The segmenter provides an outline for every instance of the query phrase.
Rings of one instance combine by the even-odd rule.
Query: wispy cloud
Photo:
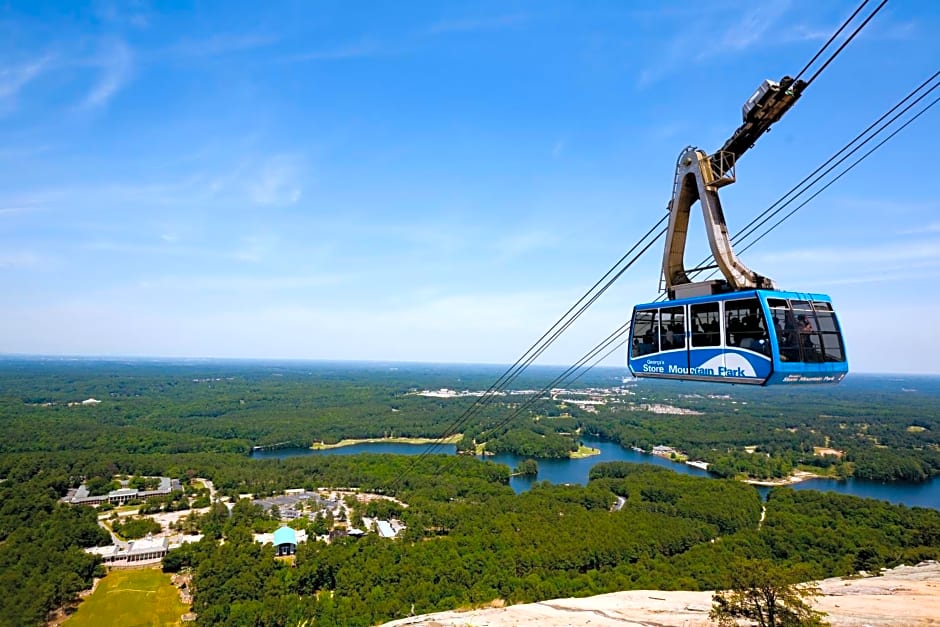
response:
[[[52,55],[47,54],[40,57],[19,65],[14,66],[0,67],[0,106],[10,106],[22,89],[31,82],[38,78],[42,73],[51,67]]]
[[[268,34],[245,33],[217,34],[211,37],[188,40],[183,40],[172,45],[159,54],[174,57],[188,58],[201,57],[210,57],[271,46],[279,41],[279,37]]]
[[[140,0],[131,0],[119,3],[111,0],[96,0],[93,4],[94,12],[101,20],[121,26],[131,26],[135,28],[146,28],[150,23],[151,12],[147,2]]]
[[[766,40],[766,33],[777,26],[779,20],[788,11],[790,2],[765,2],[757,3],[744,12],[739,21],[733,23],[715,38],[710,45],[700,52],[699,58],[704,59],[729,50],[742,51],[752,47],[758,43]]]
[[[35,207],[0,207],[0,217],[18,215],[36,212],[41,210],[41,208]]]
[[[520,257],[535,251],[555,246],[558,242],[558,235],[545,231],[531,231],[507,235],[497,240],[494,245],[497,260],[503,262]]]
[[[46,258],[41,255],[31,251],[7,251],[0,252],[0,270],[7,269],[16,269],[37,267],[42,265],[46,262]]]
[[[288,62],[339,60],[377,56],[390,53],[390,49],[372,41],[362,41],[360,42],[319,49],[287,56],[284,60]]]
[[[474,18],[451,19],[439,21],[427,29],[430,34],[440,34],[458,32],[475,32],[501,29],[517,25],[527,20],[528,16],[524,14],[508,14],[498,16]]]
[[[940,242],[932,240],[891,245],[812,249],[801,249],[768,254],[761,256],[761,262],[778,263],[847,264],[877,265],[882,266],[887,263],[910,262],[921,260],[933,260],[940,261]]]
[[[900,231],[898,234],[903,235],[936,233],[940,233],[940,222],[935,222],[912,229]]]
[[[683,65],[691,63],[701,63],[732,52],[740,53],[758,45],[779,42],[767,36],[779,28],[781,20],[790,8],[790,0],[779,0],[757,3],[743,12],[739,18],[729,24],[726,11],[709,12],[693,20],[682,18],[672,37],[664,42],[664,48],[657,53],[648,56],[655,61],[642,69],[639,76],[639,86],[645,87],[671,74]]]
[[[205,252],[197,249],[172,245],[168,243],[143,243],[120,241],[96,240],[80,245],[83,249],[96,252],[117,253],[124,255],[168,255],[184,257],[189,256],[205,256]]]
[[[256,291],[278,291],[335,285],[343,281],[341,276],[330,274],[310,274],[308,275],[266,276],[246,275],[190,276],[168,276],[141,280],[137,285],[143,289],[158,290],[201,291],[205,290],[226,291],[244,293]]]
[[[298,158],[285,155],[279,155],[269,159],[263,164],[254,180],[248,184],[248,191],[252,200],[257,204],[266,205],[291,205],[299,201],[302,195],[302,188],[300,182],[300,162]]]
[[[242,237],[241,244],[234,252],[232,256],[237,260],[255,263],[262,261],[269,252],[276,247],[274,243],[268,239],[255,236]]]
[[[94,109],[106,106],[111,99],[126,83],[131,77],[133,66],[133,54],[131,50],[123,41],[116,40],[108,48],[107,53],[100,57],[101,76],[86,96],[82,104],[83,108]]]
[[[566,146],[566,142],[563,138],[555,142],[552,148],[552,157],[557,159],[561,156]]]

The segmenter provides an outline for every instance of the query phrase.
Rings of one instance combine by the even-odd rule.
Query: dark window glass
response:
[[[833,361],[840,362],[845,361],[845,358],[840,335],[836,333],[823,333],[822,336],[824,351],[824,357],[825,361]]]
[[[725,314],[726,346],[734,346],[763,353],[770,354],[769,337],[763,311],[757,298],[725,301]]]
[[[657,340],[659,339],[654,334],[654,329],[656,318],[656,310],[650,310],[646,311],[637,311],[632,322],[632,330],[634,339],[631,353],[633,357],[637,357],[654,352],[658,352]]]
[[[721,342],[719,303],[705,303],[690,306],[690,322],[692,342],[691,346],[695,347],[712,346],[719,346]]]
[[[833,332],[838,333],[838,329],[836,323],[834,315],[832,313],[824,312],[817,312],[816,317],[818,324],[818,330],[822,332]]]
[[[781,360],[787,362],[798,362],[801,358],[796,318],[787,300],[773,298],[766,301],[771,309],[771,322],[774,326],[777,337],[780,356]]]
[[[817,326],[821,340],[821,346],[818,358],[823,361],[833,361],[840,362],[845,360],[843,345],[838,323],[830,303],[814,301],[813,305],[816,311]]]
[[[674,307],[664,308],[660,310],[660,342],[661,350],[665,350],[680,349],[685,347],[685,324],[684,307]]]

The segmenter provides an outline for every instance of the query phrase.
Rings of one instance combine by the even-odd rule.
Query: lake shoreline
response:
[[[462,438],[462,434],[455,434],[446,438],[394,437],[350,439],[345,439],[333,444],[327,444],[322,441],[313,443],[309,448],[312,450],[326,450],[358,445],[363,444],[381,443],[420,444],[456,444]]]
[[[832,477],[817,474],[804,471],[794,471],[791,475],[785,478],[768,480],[746,479],[742,480],[743,482],[751,485],[767,487],[785,486],[797,484],[807,480],[820,479],[831,479]]]

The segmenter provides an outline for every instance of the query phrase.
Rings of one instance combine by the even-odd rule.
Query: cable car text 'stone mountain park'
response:
[[[684,149],[677,162],[662,269],[665,286],[664,300],[635,306],[631,325],[628,365],[633,376],[763,385],[782,383],[839,383],[849,370],[838,320],[828,295],[779,290],[774,281],[747,268],[733,252],[717,190],[735,181],[735,164],[738,158],[792,106],[809,83],[785,76],[780,82],[765,81],[743,106],[743,123],[721,149],[712,155],[693,147]],[[691,207],[698,200],[704,215],[706,231],[715,265],[695,270],[718,268],[725,279],[692,282],[683,262]]]

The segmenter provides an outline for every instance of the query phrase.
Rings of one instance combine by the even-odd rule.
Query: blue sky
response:
[[[688,144],[715,150],[739,124],[741,105],[762,80],[797,73],[855,6],[855,2],[784,2],[304,2],[94,3],[4,2],[0,12],[0,353],[383,360],[512,363],[655,222],[668,202],[676,156]],[[940,199],[933,189],[940,116],[932,110],[742,257],[746,263],[789,289],[829,293],[841,314],[854,370],[939,373]],[[729,226],[733,233],[940,67],[940,3],[892,1],[813,85],[789,115],[738,164],[738,183],[721,191]],[[542,363],[572,363],[625,320],[633,304],[655,298],[662,252],[659,244],[544,356]],[[706,249],[700,227],[686,259],[693,265]],[[624,363],[620,352],[606,363]]]

